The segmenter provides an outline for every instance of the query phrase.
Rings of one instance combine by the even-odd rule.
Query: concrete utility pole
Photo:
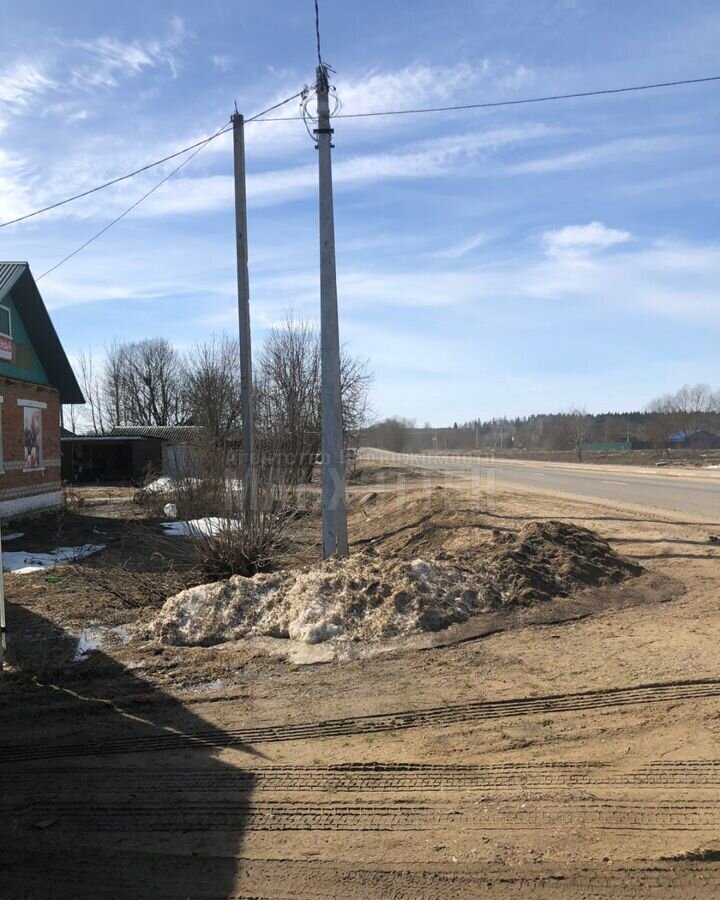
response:
[[[243,508],[246,516],[251,512],[255,496],[254,416],[249,299],[249,285],[246,188],[245,167],[244,128],[243,116],[236,112],[232,117],[233,131],[236,236],[238,294],[241,387],[242,442],[243,456]]]
[[[315,131],[319,156],[319,215],[320,251],[321,329],[322,478],[323,557],[348,555],[348,547],[341,391],[340,352],[337,297],[331,152],[333,131],[330,126],[328,73],[326,65],[317,66],[317,104],[318,126]]]

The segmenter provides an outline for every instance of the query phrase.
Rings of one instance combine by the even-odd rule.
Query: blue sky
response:
[[[378,415],[400,414],[437,424],[585,405],[590,410],[641,408],[652,397],[692,381],[720,384],[719,83],[487,111],[336,121],[334,161],[341,339],[369,361],[377,376],[372,402]],[[312,0],[205,2],[4,1],[0,56],[0,220],[22,214],[171,152],[219,129],[235,104],[248,116],[295,92],[315,77]],[[335,83],[345,112],[488,101],[719,74],[720,8],[716,2],[572,0],[414,0],[410,2],[323,0],[323,55],[336,69]],[[39,285],[70,354],[92,347],[98,356],[111,340],[164,335],[182,348],[220,331],[236,332],[236,314],[231,143],[228,136],[217,139],[134,213]],[[300,121],[247,125],[253,344],[292,307],[298,315],[316,320],[319,306],[315,150]],[[37,276],[98,230],[169,171],[170,165],[36,219],[0,231],[0,259],[28,259]]]

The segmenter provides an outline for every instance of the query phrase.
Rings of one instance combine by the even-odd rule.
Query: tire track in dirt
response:
[[[720,680],[693,680],[539,697],[473,702],[456,705],[304,723],[231,729],[218,728],[190,733],[164,731],[155,736],[90,741],[78,744],[4,746],[0,751],[0,762],[4,763],[67,757],[79,757],[186,749],[194,745],[219,748],[240,744],[257,744],[299,740],[312,740],[342,736],[376,733],[421,727],[445,727],[494,719],[571,712],[585,712],[650,703],[689,701],[720,696]]]
[[[315,900],[336,900],[340,887],[344,900],[384,900],[389,897],[408,898],[415,900],[482,900],[486,898],[533,898],[537,900],[577,900],[582,897],[586,900],[667,900],[671,897],[687,900],[716,900],[720,886],[720,866],[663,865],[627,866],[592,865],[551,868],[543,865],[520,870],[488,862],[469,870],[461,864],[449,869],[439,866],[426,867],[421,872],[409,866],[400,871],[385,867],[350,867],[284,859],[279,865],[273,860],[243,860],[244,880],[260,887],[259,893],[246,890],[235,895],[233,900],[294,900],[311,897]],[[301,886],[297,890],[287,889],[288,883]]]
[[[31,896],[40,900],[115,900],[138,897],[137,871],[150,872],[154,900],[173,900],[186,895],[188,883],[199,885],[193,896],[200,900],[221,900],[230,896],[235,900],[312,900],[386,900],[390,897],[417,900],[479,900],[531,897],[535,900],[611,900],[666,900],[671,897],[686,900],[714,900],[720,892],[720,865],[681,862],[642,864],[614,864],[509,866],[490,861],[479,864],[405,864],[401,866],[342,863],[290,859],[238,858],[237,884],[231,894],[213,889],[212,869],[206,858],[124,851],[121,866],[117,865],[117,851],[95,848],[92,863],[79,856],[46,847],[33,856],[31,865],[22,855],[21,846],[15,843],[9,846],[8,864],[4,871],[3,890],[8,899]],[[111,880],[97,880],[95,866],[113,874]],[[52,887],[47,884],[47,871],[53,871]]]
[[[306,803],[283,800],[256,802],[224,798],[214,802],[204,801],[154,805],[138,799],[122,802],[61,802],[48,804],[47,811],[74,832],[97,833],[115,832],[150,833],[249,831],[401,831],[496,830],[501,831],[546,829],[550,827],[557,831],[585,828],[589,829],[677,831],[710,831],[720,826],[720,809],[716,800],[638,802],[610,799],[563,802],[522,798],[484,802],[453,801],[445,798],[440,802],[344,802],[334,801]]]
[[[585,786],[637,789],[674,788],[714,788],[720,791],[720,760],[657,761],[634,771],[620,771],[594,763],[572,763],[473,765],[395,764],[366,763],[329,766],[270,766],[251,770],[239,770],[217,773],[191,768],[142,770],[122,768],[103,768],[96,771],[73,768],[56,768],[42,772],[31,772],[35,792],[52,794],[58,783],[77,783],[94,796],[112,796],[117,793],[115,786],[121,784],[124,791],[166,796],[174,792],[187,796],[194,793],[227,795],[250,792],[345,792],[359,794],[375,792],[431,793],[435,791],[463,791],[562,790]],[[0,777],[0,796],[12,795],[17,777]]]

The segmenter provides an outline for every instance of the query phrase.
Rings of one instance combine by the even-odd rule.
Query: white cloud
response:
[[[27,210],[31,202],[30,193],[31,181],[26,166],[25,160],[0,148],[0,217],[4,220],[14,218]]]
[[[624,164],[631,161],[660,153],[674,152],[685,149],[691,145],[699,143],[702,138],[684,138],[676,136],[652,136],[636,138],[623,138],[584,148],[580,150],[522,162],[510,165],[505,170],[507,174],[540,174],[586,168],[615,162]]]
[[[221,71],[226,72],[232,69],[233,65],[232,60],[229,56],[222,54],[213,54],[211,57],[211,61],[214,66]]]
[[[531,70],[521,65],[485,58],[475,65],[464,63],[440,66],[417,64],[393,71],[377,69],[347,77],[341,77],[336,81],[337,92],[342,101],[343,111],[347,113],[363,113],[381,110],[409,108],[450,102],[461,103],[481,84],[486,87],[491,85],[513,90],[520,88],[533,79]]]
[[[168,34],[165,38],[142,41],[123,42],[108,36],[101,36],[91,41],[75,41],[73,46],[83,51],[91,57],[91,61],[78,66],[72,71],[72,80],[75,85],[81,87],[100,87],[109,88],[117,86],[121,78],[134,76],[146,69],[162,66],[168,67],[173,77],[177,77],[177,52],[186,39],[186,30],[181,18],[175,17],[171,20]]]
[[[689,318],[720,328],[717,285],[720,281],[720,246],[673,241],[656,241],[637,250],[628,245],[614,254],[593,256],[580,254],[552,255],[517,272],[514,282],[515,295],[545,301],[571,300],[577,303],[578,314],[586,303],[593,308],[607,307],[623,314],[640,315],[649,313],[685,321]]]
[[[57,87],[56,83],[35,64],[27,61],[18,61],[0,72],[0,102],[9,108],[24,110],[38,97]]]
[[[531,142],[557,132],[543,125],[530,123],[512,128],[493,129],[409,143],[396,152],[359,154],[342,159],[334,165],[334,186],[338,190],[390,180],[427,179],[463,174],[479,157],[490,156],[504,146]],[[232,175],[211,174],[195,176],[175,176],[132,213],[133,218],[208,213],[230,208],[233,196]],[[247,182],[248,202],[253,207],[283,204],[305,196],[317,189],[317,163],[308,153],[312,161],[306,165],[250,173]],[[177,160],[148,174],[79,202],[70,204],[48,214],[48,218],[104,219],[121,212],[162,177]],[[100,176],[91,159],[77,160],[57,178],[46,177],[43,193],[35,196],[33,202],[22,208],[21,212],[93,185]],[[122,168],[119,162],[117,170],[107,169],[110,177]]]
[[[490,236],[484,232],[472,235],[453,245],[437,252],[435,256],[439,258],[453,259],[457,259],[462,257],[485,244],[490,240]]]
[[[452,135],[412,143],[395,152],[356,155],[336,162],[333,172],[335,187],[370,184],[374,182],[393,179],[403,180],[439,177],[454,174],[463,174],[469,165],[482,155],[490,155],[503,146],[530,142],[557,132],[547,126],[531,123],[517,127],[487,130],[458,135]],[[315,188],[317,181],[316,165],[312,165],[276,170],[251,175],[248,179],[248,199],[258,205],[266,205],[285,202],[294,199]]]
[[[626,231],[611,228],[598,221],[594,221],[584,225],[572,225],[561,228],[544,232],[542,236],[544,242],[550,255],[579,254],[595,251],[601,251],[617,245],[626,243],[632,239],[632,235]]]

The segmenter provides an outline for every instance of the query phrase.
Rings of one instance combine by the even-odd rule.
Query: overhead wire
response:
[[[720,81],[720,75],[622,87],[518,99],[443,106],[370,111],[362,113],[348,113],[337,111],[333,118],[352,119],[461,111],[468,110],[497,108],[573,99],[645,91],[657,89],[714,82]],[[0,223],[0,228],[16,224],[80,199],[136,176],[202,146],[231,130],[232,125],[226,125],[213,135],[155,161],[89,189],[10,220]],[[298,97],[307,97],[307,88],[246,120],[246,122],[263,122],[270,123],[307,120],[308,112],[305,107],[299,116],[279,117],[268,117],[267,113],[271,112]]]
[[[315,16],[315,27],[317,51],[318,64],[321,68],[323,64],[321,50],[321,43],[319,17],[319,5],[318,0],[314,0]]]
[[[130,206],[77,248],[40,275],[35,279],[38,281],[50,274],[82,251],[130,213],[176,174],[196,156],[213,140],[230,129],[225,125],[216,132],[198,144],[194,145],[195,149],[191,154]],[[300,96],[304,95],[304,90],[258,114],[245,120],[245,124],[256,121],[267,112],[271,111]]]
[[[71,196],[10,220],[0,223],[0,228],[21,222],[88,196],[129,179],[174,159],[197,148],[201,149],[209,143],[232,129],[232,124],[227,124],[213,134],[203,139],[121,176],[112,179],[87,190]],[[304,90],[277,103],[265,110],[245,120],[246,124],[257,120],[268,113],[303,95]]]
[[[644,91],[663,88],[720,81],[720,75],[697,78],[613,88],[527,98],[512,100],[494,101],[455,105],[384,110],[371,111],[360,113],[337,113],[334,118],[350,119],[446,112],[505,107],[580,98]],[[270,117],[263,120],[268,123],[288,121],[298,121],[301,117]]]
[[[36,278],[37,282],[50,274],[83,250],[96,240],[131,212],[164,184],[193,159],[214,138],[210,137],[175,168],[130,206],[77,248]]]

